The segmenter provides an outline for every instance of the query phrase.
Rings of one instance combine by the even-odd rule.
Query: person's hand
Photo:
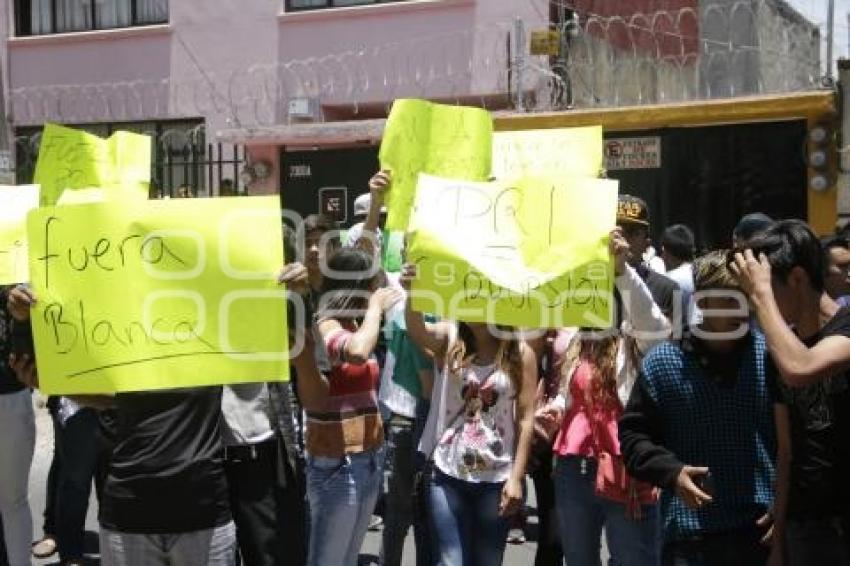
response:
[[[287,285],[289,289],[303,296],[307,294],[309,290],[309,282],[307,269],[302,263],[294,262],[285,265],[280,272],[278,276],[278,283]]]
[[[385,312],[400,300],[403,298],[402,292],[396,289],[385,287],[375,291],[371,296],[369,301],[370,307],[378,308],[381,312]]]
[[[563,420],[564,412],[560,407],[552,403],[546,405],[537,409],[534,415],[534,429],[536,434],[547,441],[551,442],[557,433]]]
[[[511,477],[504,485],[501,495],[499,514],[502,517],[508,517],[519,511],[523,502],[523,491],[521,483]]]
[[[699,509],[704,505],[712,502],[713,498],[702,490],[694,483],[693,479],[700,476],[704,476],[709,473],[709,469],[705,467],[698,467],[684,466],[677,478],[676,483],[676,493],[685,503],[690,509]]]
[[[22,322],[28,321],[30,317],[30,310],[32,306],[36,302],[36,298],[31,289],[22,285],[18,285],[11,290],[8,296],[7,303],[7,308],[12,317],[16,320]]]
[[[625,273],[627,260],[629,255],[630,247],[623,234],[622,229],[618,227],[611,231],[609,237],[609,251],[615,262],[615,275],[619,276]]]
[[[387,170],[382,170],[372,176],[369,182],[369,189],[372,196],[372,203],[382,203],[386,193],[389,189],[391,185],[391,173]]]
[[[762,253],[757,260],[752,251],[748,249],[743,252],[736,253],[730,267],[737,279],[742,291],[751,296],[772,292],[771,279],[771,267],[766,256]]]
[[[402,268],[399,281],[403,289],[409,292],[412,286],[413,281],[415,280],[418,274],[417,264],[407,263],[402,266]]]
[[[35,359],[27,354],[23,354],[19,359],[15,354],[11,354],[9,358],[9,364],[19,381],[28,387],[33,388],[38,388],[39,383]]]
[[[760,542],[767,547],[772,545],[774,533],[774,519],[772,513],[769,511],[759,518],[756,524],[762,530],[766,531]]]

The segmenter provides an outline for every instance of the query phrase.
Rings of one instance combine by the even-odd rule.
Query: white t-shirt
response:
[[[486,482],[499,483],[509,480],[515,455],[515,434],[514,388],[509,376],[493,365],[483,366],[472,365],[459,375],[451,372],[446,368],[438,374],[433,392],[431,413],[436,422],[434,428],[436,443],[434,451],[434,463],[439,470],[450,477],[475,483]]]

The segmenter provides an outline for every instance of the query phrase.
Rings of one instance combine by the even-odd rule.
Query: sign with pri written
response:
[[[608,328],[612,321],[613,268],[608,251],[609,232],[614,228],[618,186],[617,181],[581,177],[567,178],[526,178],[514,183],[480,183],[449,180],[422,175],[417,193],[416,207],[411,226],[413,234],[407,258],[418,266],[418,278],[414,283],[411,297],[415,309],[452,320],[493,323],[536,328],[555,328],[571,326]]]
[[[288,374],[286,294],[276,283],[276,274],[283,262],[281,226],[278,197],[238,197],[232,198],[85,204],[41,208],[30,213],[27,223],[32,287],[38,299],[31,316],[42,390],[49,394],[108,393],[287,379]]]
[[[619,138],[605,140],[605,156],[606,168],[608,171],[661,168],[661,137],[641,137],[639,138]]]
[[[407,228],[417,188],[418,175],[424,173],[453,179],[484,181],[489,177],[491,169],[493,123],[490,114],[483,109],[435,104],[424,100],[402,99],[395,101],[388,119],[379,154],[381,168],[392,171],[392,186],[387,195],[388,218],[385,225],[388,230],[405,232]]]

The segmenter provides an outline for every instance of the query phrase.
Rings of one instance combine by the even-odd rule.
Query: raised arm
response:
[[[410,294],[412,281],[417,277],[416,265],[412,264],[404,264],[399,282],[407,292],[407,297],[405,307],[405,321],[408,337],[425,353],[433,358],[440,365],[448,349],[450,333],[450,324],[445,322],[435,323],[426,323],[423,314],[413,310]]]
[[[369,187],[371,196],[370,207],[359,238],[354,245],[365,251],[372,257],[380,256],[379,242],[380,218],[381,210],[384,204],[386,191],[391,187],[391,175],[389,171],[380,171],[373,176],[369,182]]]
[[[839,374],[850,369],[850,337],[841,335],[828,336],[810,348],[805,345],[786,323],[778,307],[771,284],[771,268],[766,256],[762,256],[757,260],[749,249],[742,254],[738,252],[731,267],[737,276],[743,290],[748,294],[756,311],[759,323],[764,334],[773,360],[784,382],[793,387],[802,387],[816,383],[824,378]]]
[[[641,352],[646,353],[654,346],[668,339],[670,332],[670,323],[654,300],[648,288],[639,275],[627,262],[629,247],[619,228],[611,232],[610,241],[610,252],[614,259],[615,269],[615,284],[622,298],[623,313],[628,331],[632,333]]]

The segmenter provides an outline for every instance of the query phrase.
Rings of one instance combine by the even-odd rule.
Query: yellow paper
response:
[[[414,232],[407,258],[418,265],[419,276],[413,286],[413,305],[416,310],[432,313],[447,319],[537,328],[556,328],[570,326],[608,328],[612,320],[613,269],[608,250],[609,233],[615,227],[618,181],[577,177],[569,178],[526,178],[514,183],[479,183],[448,180],[422,175],[411,228]]]
[[[38,299],[32,317],[41,386],[47,394],[106,393],[234,383],[285,380],[288,376],[285,292],[276,284],[276,274],[283,262],[278,196],[237,198],[148,201],[129,204],[110,202],[41,208],[30,213],[27,225],[30,242],[31,283]]]
[[[575,176],[598,177],[602,169],[603,159],[603,130],[601,126],[578,128],[496,132],[493,141],[493,167],[492,176],[499,180],[514,179],[529,176]]]
[[[477,108],[442,105],[414,99],[402,99],[394,102],[385,130],[379,154],[381,168],[392,171],[392,186],[387,196],[388,216],[385,229],[392,231],[406,231],[415,196],[418,174],[425,173],[448,178],[483,181],[490,175],[492,152],[492,118],[487,111]]]
[[[36,182],[41,184],[41,206],[48,206],[56,203],[64,190],[97,187],[106,189],[121,188],[143,194],[147,199],[150,177],[151,141],[149,136],[127,132],[116,132],[107,140],[89,133],[53,124],[47,124],[44,129],[34,176]]]
[[[38,206],[39,194],[39,185],[23,185],[21,186],[0,186],[0,285],[21,283],[29,281],[28,259],[28,248],[26,234],[26,217],[28,212]]]
[[[122,187],[118,187],[110,189],[92,188],[67,189],[63,191],[56,204],[60,206],[68,205],[96,203],[110,201],[142,201],[147,200],[147,196],[138,191]]]

